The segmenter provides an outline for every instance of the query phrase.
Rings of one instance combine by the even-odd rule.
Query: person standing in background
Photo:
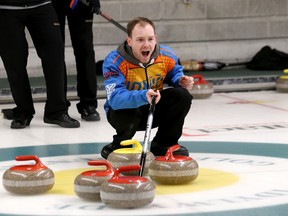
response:
[[[96,109],[98,108],[97,95],[97,78],[95,57],[93,39],[93,17],[94,13],[99,14],[100,10],[100,4],[99,0],[87,0],[89,6],[79,1],[73,9],[70,8],[71,0],[52,0],[52,3],[56,11],[60,25],[63,40],[65,43],[65,22],[67,17],[69,31],[76,62],[77,78],[77,94],[80,99],[80,102],[76,104],[78,112],[81,114],[81,118],[87,121],[100,121],[100,116]]]
[[[47,97],[44,114],[44,122],[50,124],[55,124],[67,128],[75,128],[80,127],[80,123],[68,115],[68,110],[65,93],[64,55],[64,46],[56,14],[50,0],[0,0],[0,53],[7,75],[13,98],[17,107],[12,110],[11,121],[11,128],[18,129],[28,127],[35,113],[27,69],[27,64],[29,51],[25,31],[26,28],[31,36],[34,46],[41,61],[47,89],[46,91]]]

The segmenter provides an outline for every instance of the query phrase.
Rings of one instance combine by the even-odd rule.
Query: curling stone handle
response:
[[[196,74],[194,75],[191,76],[194,78],[194,84],[207,84],[207,83],[201,74]]]
[[[114,173],[114,174],[111,179],[118,179],[120,175],[120,173],[124,172],[133,171],[140,170],[140,166],[139,164],[135,165],[137,164],[133,165],[125,166],[121,166],[117,168],[116,169]]]
[[[38,163],[41,162],[39,158],[37,156],[33,155],[26,155],[24,156],[17,156],[14,158],[18,161],[22,161],[33,160],[37,163],[38,161]]]
[[[174,155],[173,157],[173,152],[178,150],[180,147],[180,146],[181,145],[177,144],[172,146],[167,150],[165,157],[166,160],[175,160]]]
[[[38,167],[46,168],[46,167],[41,161],[38,156],[32,155],[26,155],[24,156],[17,156],[15,157],[16,161],[24,161],[33,160],[35,161],[35,165],[33,166]]]
[[[113,167],[112,166],[108,161],[104,160],[95,160],[93,161],[88,161],[88,165],[97,166],[104,166],[106,167],[106,171],[111,172],[113,171]]]
[[[133,150],[138,151],[142,151],[142,146],[138,140],[134,139],[129,139],[131,140],[127,140],[121,141],[120,145],[123,146],[134,145],[132,146]]]

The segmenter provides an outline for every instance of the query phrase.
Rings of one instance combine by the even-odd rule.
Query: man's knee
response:
[[[175,98],[175,101],[181,103],[181,105],[185,105],[190,106],[192,102],[193,97],[187,89],[183,88],[174,88],[172,89],[171,90],[172,95],[173,93],[173,98]]]

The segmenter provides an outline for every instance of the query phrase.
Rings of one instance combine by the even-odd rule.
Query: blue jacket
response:
[[[135,108],[148,104],[146,94],[149,88],[156,90],[162,90],[165,84],[176,87],[179,87],[179,78],[184,75],[182,66],[178,64],[178,59],[170,47],[157,44],[149,63],[145,65],[135,59],[129,46],[125,42],[119,46],[117,50],[110,52],[104,61],[103,66],[104,83],[107,97],[104,107],[107,112],[110,107],[114,110]]]

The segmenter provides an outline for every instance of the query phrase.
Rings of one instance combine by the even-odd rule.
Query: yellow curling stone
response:
[[[284,93],[288,93],[288,69],[286,69],[283,71],[285,75],[282,75],[277,78],[276,83],[276,90],[279,92]]]
[[[109,155],[107,159],[112,165],[115,169],[118,167],[131,165],[140,164],[140,162],[142,151],[142,146],[138,140],[133,139],[131,140],[126,140],[119,143],[123,146],[133,145],[132,146],[132,148],[122,148],[115,150],[111,153]],[[155,157],[152,152],[148,151],[147,150],[146,156],[146,160],[144,168],[143,173],[144,176],[148,174],[148,166],[149,168],[151,162],[155,159]],[[130,173],[123,172],[123,174],[132,175],[138,175],[138,171],[133,171],[135,172],[128,172]]]

